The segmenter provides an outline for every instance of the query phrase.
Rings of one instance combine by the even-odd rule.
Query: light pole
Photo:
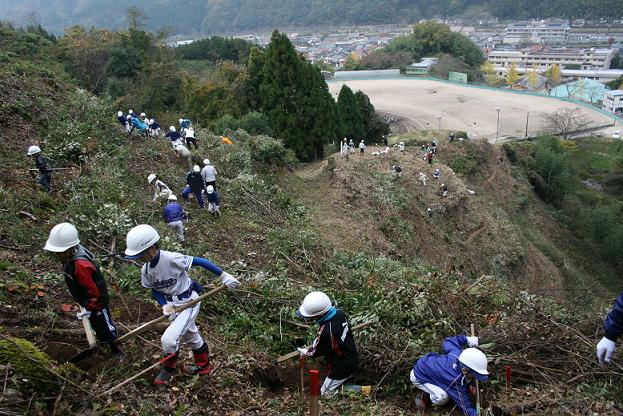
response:
[[[438,120],[438,130],[442,129],[441,128],[441,120],[442,116],[440,115],[436,116],[436,117]]]
[[[496,132],[496,140],[495,138],[496,143],[497,143],[499,136],[499,125],[500,109],[501,108],[497,107],[495,109],[497,113],[497,117]]]

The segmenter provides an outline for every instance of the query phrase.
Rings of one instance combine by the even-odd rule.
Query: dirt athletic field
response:
[[[526,95],[464,86],[429,80],[407,79],[337,81],[328,83],[331,92],[335,97],[344,82],[354,91],[361,90],[369,96],[372,103],[380,113],[389,114],[396,118],[402,130],[425,129],[437,129],[440,121],[436,116],[441,115],[441,128],[466,131],[475,137],[485,137],[491,141],[495,141],[497,113],[495,107],[500,107],[500,120],[499,133],[501,138],[508,136],[524,137],[527,113],[530,112],[528,130],[529,136],[548,130],[548,122],[543,115],[554,112],[561,107],[576,108],[578,105],[551,98]],[[598,112],[579,106],[585,117],[597,125],[612,124],[612,120]]]

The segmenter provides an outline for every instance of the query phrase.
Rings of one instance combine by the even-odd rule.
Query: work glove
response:
[[[222,272],[220,276],[219,277],[221,278],[221,282],[229,288],[234,288],[240,285],[240,282],[235,278],[233,276],[226,272]]]
[[[297,348],[297,349],[299,352],[301,357],[305,357],[308,356],[308,349],[306,348]]]
[[[168,316],[170,321],[174,320],[177,315],[178,314],[174,312],[175,307],[173,305],[169,304],[165,304],[162,308],[163,315]]]
[[[603,337],[599,342],[596,347],[596,352],[599,363],[602,365],[605,363],[610,363],[611,359],[616,347],[616,343],[613,341],[605,337]]]
[[[467,341],[468,347],[475,347],[479,345],[478,337],[472,336],[467,336]]]
[[[81,310],[75,314],[79,320],[81,320],[85,317],[89,318],[91,314],[91,312],[81,307]]]

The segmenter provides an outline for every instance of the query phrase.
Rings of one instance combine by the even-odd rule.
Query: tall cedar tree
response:
[[[366,137],[366,130],[363,116],[358,103],[353,92],[347,85],[343,85],[339,93],[337,103],[341,124],[341,137],[358,142]]]
[[[357,102],[363,118],[366,135],[365,138],[367,144],[382,142],[383,136],[389,134],[389,125],[379,118],[375,111],[375,109],[367,95],[361,91],[357,91],[355,94],[355,98]]]
[[[286,147],[295,151],[298,158],[304,161],[310,161],[323,156],[323,144],[336,139],[335,105],[318,69],[298,55],[286,35],[274,31],[271,41],[264,52],[259,90],[262,111],[268,116],[271,126],[277,137],[283,140]],[[261,56],[257,52],[254,57],[259,61]]]

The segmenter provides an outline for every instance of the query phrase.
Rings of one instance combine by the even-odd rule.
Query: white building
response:
[[[623,115],[623,90],[609,90],[605,92],[602,105],[603,109],[608,112],[617,115]]]
[[[507,67],[512,63],[519,67],[534,67],[539,71],[544,71],[553,65],[557,65],[562,69],[568,66],[578,66],[583,70],[606,70],[610,68],[611,59],[616,55],[616,49],[600,49],[592,48],[588,49],[546,48],[541,48],[540,50],[528,49],[505,51],[507,50],[492,50],[487,55],[487,59],[493,63],[494,67],[498,68]]]
[[[526,44],[564,44],[567,40],[570,29],[569,23],[565,21],[559,21],[555,22],[544,23],[540,22],[524,22],[510,23],[505,30],[504,43],[513,45]]]
[[[572,81],[582,79],[588,79],[606,83],[617,79],[623,75],[623,70],[619,69],[585,70],[572,70],[562,69],[560,75],[561,81],[565,82],[568,81]],[[508,71],[508,67],[499,67],[495,66],[495,71],[498,76],[505,77]],[[516,68],[518,74],[522,75],[532,70],[531,66],[527,68],[518,65]],[[544,74],[545,70],[541,70],[537,69],[537,73]]]

